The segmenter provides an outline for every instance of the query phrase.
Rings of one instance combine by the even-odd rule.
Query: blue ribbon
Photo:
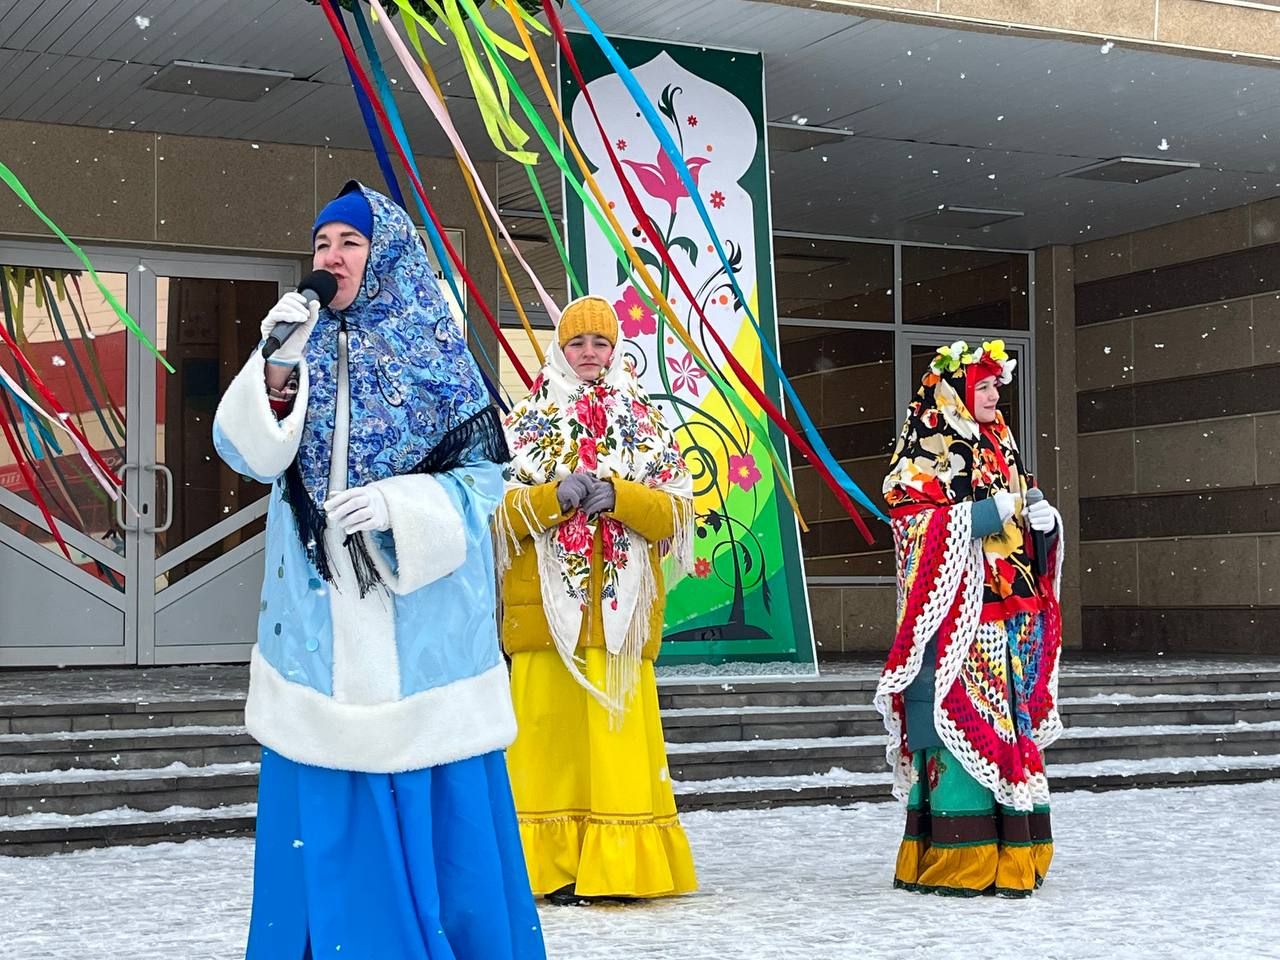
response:
[[[359,83],[358,77],[351,63],[347,63],[344,59],[371,144],[391,198],[395,200],[401,207],[406,209],[403,196],[397,179],[391,159],[387,151],[372,107]],[[337,18],[349,43],[352,38],[343,16],[338,11]],[[354,5],[358,15],[359,2]]]
[[[803,430],[815,452],[843,489],[874,516],[887,523],[888,519],[880,509],[853,481],[832,454],[790,382],[738,283],[721,241],[699,192],[698,187],[677,145],[632,71],[578,0],[568,1],[628,91],[673,163],[708,232],[734,291],[759,339],[763,354],[770,363]]]

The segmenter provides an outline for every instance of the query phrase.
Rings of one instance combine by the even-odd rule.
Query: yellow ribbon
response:
[[[488,215],[480,198],[474,179],[462,158],[455,149],[455,159],[465,182],[505,287],[531,344],[540,368],[545,362],[545,357],[516,290],[503,258],[495,235],[488,221]],[[447,111],[447,102],[440,85],[429,63],[425,58],[420,58],[425,76]]]

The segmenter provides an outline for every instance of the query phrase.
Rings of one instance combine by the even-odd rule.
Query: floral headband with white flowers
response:
[[[965,340],[959,340],[939,348],[929,367],[930,372],[937,376],[951,376],[974,364],[983,362],[1000,368],[999,381],[1002,385],[1011,382],[1017,360],[1009,357],[1002,338],[991,341],[984,341],[979,349],[971,349]]]

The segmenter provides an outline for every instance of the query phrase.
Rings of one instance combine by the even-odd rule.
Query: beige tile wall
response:
[[[1206,606],[1280,604],[1280,535],[1244,536],[1196,537],[1171,540],[1092,542],[1082,544],[1081,557],[1084,595],[1090,606]]]
[[[181,245],[224,251],[302,255],[310,249],[310,225],[317,211],[347,179],[356,178],[377,189],[383,182],[372,153],[257,142],[171,136],[0,120],[4,158],[47,214],[77,241],[116,241],[148,246]],[[418,158],[432,188],[431,201],[444,223],[465,232],[469,270],[492,307],[497,310],[498,276],[483,239],[480,223],[453,159],[425,158]],[[0,236],[52,238],[46,227],[7,190],[0,194]],[[478,165],[491,190],[497,174],[492,163]]]
[[[1075,247],[1075,276],[1077,285],[1149,268],[1173,264],[1280,241],[1280,197],[1244,206],[1161,225],[1122,236],[1091,241]],[[1270,16],[1280,21],[1280,10]]]
[[[820,659],[852,654],[885,654],[893,641],[896,613],[896,590],[891,586],[829,587],[811,586],[809,592],[814,631]]]

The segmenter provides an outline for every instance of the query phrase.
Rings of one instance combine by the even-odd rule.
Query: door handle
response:
[[[172,525],[174,501],[174,477],[172,471],[164,464],[149,464],[143,468],[146,472],[154,474],[159,473],[164,475],[166,479],[166,510],[163,524],[159,526],[150,526],[143,529],[145,534],[155,534],[167,532]]]
[[[140,527],[136,524],[128,524],[125,519],[125,508],[127,501],[122,487],[115,502],[115,516],[117,524],[123,532],[137,532]],[[126,462],[122,465],[120,473],[121,479],[127,483],[127,474],[130,469],[138,469],[139,464]]]

